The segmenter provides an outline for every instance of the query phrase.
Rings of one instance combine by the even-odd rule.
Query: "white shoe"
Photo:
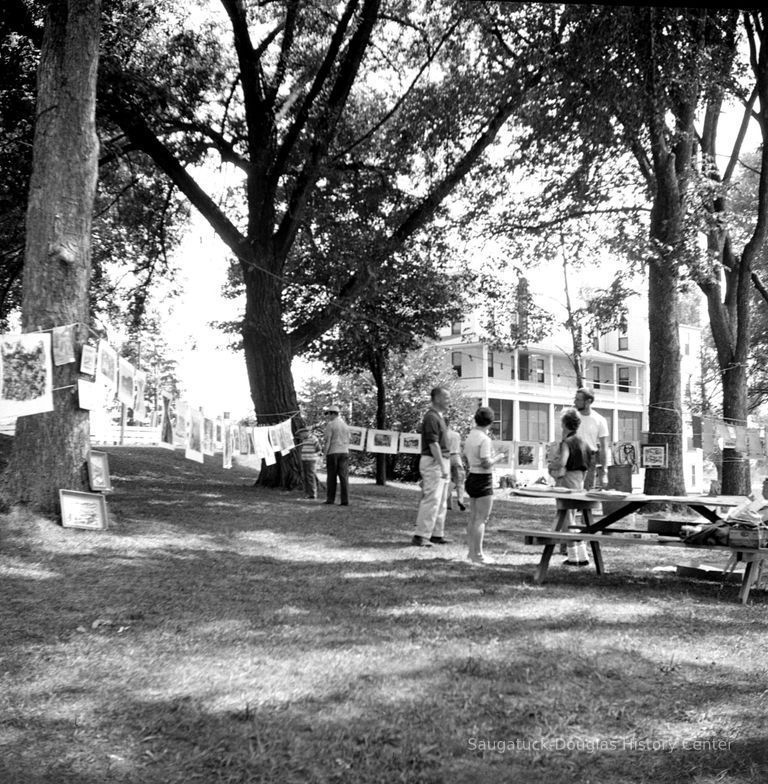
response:
[[[492,564],[494,563],[493,559],[481,554],[476,556],[468,555],[468,560],[472,563],[482,565]]]

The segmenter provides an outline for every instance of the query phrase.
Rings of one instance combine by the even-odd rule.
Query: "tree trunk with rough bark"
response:
[[[290,417],[295,431],[297,420],[294,416],[299,409],[291,368],[291,341],[284,328],[280,303],[280,282],[267,273],[244,264],[243,271],[246,282],[246,308],[242,331],[244,352],[252,400],[259,425],[275,425]],[[276,463],[269,467],[263,460],[257,484],[268,487],[281,487],[287,490],[302,486],[301,463],[294,451],[287,456],[275,455]]]
[[[679,279],[676,265],[669,259],[653,259],[649,265],[649,331],[650,335],[649,390],[649,444],[666,445],[668,453],[668,464],[666,468],[646,468],[644,491],[649,494],[668,495],[685,495],[683,460],[679,326],[677,312]]]
[[[88,324],[88,293],[91,270],[91,221],[97,176],[98,144],[95,128],[96,79],[99,49],[100,0],[60,0],[48,3],[38,76],[38,89],[32,170],[27,216],[22,308],[22,328],[25,333],[75,323]],[[87,411],[79,410],[73,387],[78,376],[76,363],[54,367],[53,380],[54,394],[55,411],[18,419],[11,458],[3,478],[2,495],[7,503],[24,503],[43,513],[55,513],[59,509],[58,489],[87,489],[86,459],[89,446],[89,419]]]

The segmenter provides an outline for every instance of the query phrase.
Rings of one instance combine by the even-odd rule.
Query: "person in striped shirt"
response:
[[[308,499],[317,499],[317,486],[316,467],[317,461],[322,452],[319,442],[317,438],[308,427],[301,427],[296,431],[295,436],[298,442],[301,463],[305,494]]]

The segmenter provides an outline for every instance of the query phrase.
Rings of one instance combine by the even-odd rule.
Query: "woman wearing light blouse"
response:
[[[465,492],[469,496],[471,516],[468,526],[468,551],[467,558],[474,563],[490,563],[483,553],[483,542],[485,527],[493,506],[493,481],[492,466],[505,457],[501,454],[492,457],[492,444],[488,431],[494,420],[493,410],[488,407],[480,407],[475,414],[475,427],[467,437],[464,447],[464,453],[468,461],[469,471],[465,483]]]

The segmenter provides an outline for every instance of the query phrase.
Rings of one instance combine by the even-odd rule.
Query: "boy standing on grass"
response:
[[[306,498],[311,499],[317,499],[317,484],[316,469],[317,461],[322,452],[319,442],[317,438],[308,427],[301,427],[296,432],[295,436],[298,443],[302,468],[303,484]]]

